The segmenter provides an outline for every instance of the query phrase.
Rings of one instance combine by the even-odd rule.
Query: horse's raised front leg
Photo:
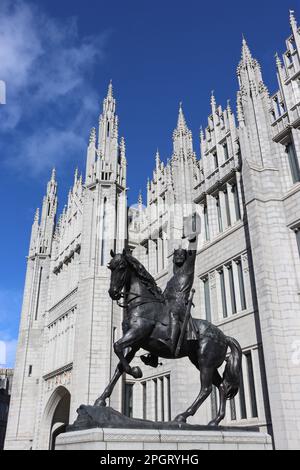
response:
[[[199,395],[191,406],[184,412],[178,415],[175,419],[175,421],[182,422],[186,422],[187,418],[194,415],[201,405],[206,399],[210,394],[212,390],[212,380],[214,369],[212,368],[208,368],[202,367],[200,370],[201,385],[201,389]]]
[[[98,397],[94,404],[94,406],[106,406],[106,401],[111,395],[115,386],[119,379],[122,375],[124,371],[124,370],[121,363],[121,361],[117,366],[113,376],[110,381],[108,385],[103,392],[100,397]],[[126,355],[126,359],[129,364],[133,359],[138,349],[133,349]]]
[[[129,348],[134,349],[138,349],[141,347],[141,343],[145,338],[149,337],[153,328],[153,325],[147,321],[146,321],[141,318],[137,317],[130,325],[130,329],[125,333],[123,337],[114,344],[114,350],[120,361],[124,371],[125,372],[130,375],[137,379],[142,378],[142,372],[139,366],[131,368],[128,362],[123,353],[124,349]]]

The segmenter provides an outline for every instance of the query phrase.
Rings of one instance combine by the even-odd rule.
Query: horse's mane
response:
[[[130,254],[126,253],[128,254],[125,255],[126,259],[130,265],[135,271],[139,278],[149,291],[151,291],[155,296],[156,297],[163,299],[163,295],[161,289],[157,286],[156,282],[152,276],[140,262],[134,257]]]

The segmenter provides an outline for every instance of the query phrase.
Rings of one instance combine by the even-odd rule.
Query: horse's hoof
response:
[[[210,421],[208,424],[208,426],[213,427],[217,427],[218,425],[218,423],[214,420]]]
[[[179,423],[186,423],[187,419],[187,418],[180,414],[177,416],[176,416],[174,421],[178,422]]]
[[[105,407],[106,405],[106,400],[104,399],[99,398],[95,401],[94,406],[101,407]]]
[[[143,374],[140,368],[141,367],[136,366],[131,369],[131,374],[135,379],[139,379],[143,377]]]

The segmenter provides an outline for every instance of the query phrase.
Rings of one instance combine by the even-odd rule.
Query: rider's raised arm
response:
[[[198,234],[193,234],[192,236],[188,237],[189,241],[189,245],[188,247],[186,264],[192,269],[194,269],[195,262],[197,253],[197,246],[198,238]]]

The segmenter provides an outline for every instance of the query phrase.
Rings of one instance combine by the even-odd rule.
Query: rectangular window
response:
[[[28,377],[31,377],[32,373],[32,365],[29,365],[28,373]]]
[[[161,409],[161,421],[164,421],[165,419],[165,414],[164,397],[164,378],[162,377],[158,380],[160,380],[160,391]]]
[[[153,379],[154,393],[154,420],[157,421],[158,421],[158,401],[157,384],[157,379]]]
[[[239,220],[241,219],[240,205],[239,201],[239,197],[238,192],[237,185],[233,185],[232,188],[232,192],[234,200],[235,209],[236,219]]]
[[[235,400],[234,398],[230,400],[230,408],[231,416],[231,420],[234,421],[237,419],[236,413],[236,409]]]
[[[227,224],[229,228],[231,225],[231,219],[230,210],[229,201],[228,190],[224,191],[225,199],[226,214],[227,220]]]
[[[168,375],[166,376],[167,390],[167,395],[168,413],[167,420],[170,421],[171,419],[171,386],[170,375]]]
[[[209,227],[208,210],[206,203],[204,206],[204,219],[205,231],[205,235],[206,241],[208,241],[210,237],[209,231]]]
[[[245,354],[246,359],[247,363],[248,375],[250,397],[251,405],[251,409],[252,417],[254,418],[258,417],[257,403],[256,396],[255,385],[253,369],[253,364],[252,360],[251,351]]]
[[[147,419],[147,383],[145,382],[142,383],[143,395],[143,419]]]
[[[299,165],[295,149],[293,142],[290,142],[286,147],[286,152],[288,156],[288,159],[291,173],[293,181],[293,183],[296,183],[300,181],[300,174]]]
[[[206,320],[210,322],[211,322],[211,307],[210,298],[210,294],[209,289],[210,291],[209,284],[209,280],[210,279],[206,278],[203,280],[204,292],[205,306]]]
[[[218,158],[217,152],[215,152],[213,153],[214,165],[214,169],[217,169],[219,167]]]
[[[300,257],[300,228],[297,228],[295,231],[296,238],[299,254]]]
[[[124,415],[128,417],[132,417],[133,415],[133,385],[135,384],[129,383],[125,383],[124,388],[124,394],[123,411]]]
[[[244,382],[243,377],[243,370],[241,370],[240,377],[240,384],[239,393],[240,405],[241,419],[247,419],[246,403],[245,398]]]
[[[221,292],[222,302],[223,318],[227,318],[228,316],[227,305],[226,296],[225,281],[224,277],[224,273],[223,269],[219,272],[220,278],[220,282]]]
[[[223,143],[224,155],[224,160],[225,162],[229,159],[229,155],[228,146],[226,142],[224,145]]]
[[[230,289],[231,299],[232,312],[233,314],[237,313],[236,300],[234,283],[234,279],[232,266],[231,264],[228,268],[229,278]]]
[[[238,260],[237,263],[238,276],[239,282],[240,298],[241,302],[241,306],[242,310],[246,310],[247,307],[246,302],[245,289],[244,282],[243,271],[242,267],[241,260]]]
[[[158,240],[155,240],[155,244],[156,256],[156,273],[158,273],[159,269],[159,255],[158,244]]]
[[[222,232],[223,230],[222,216],[221,212],[220,201],[218,197],[217,196],[216,201],[217,214],[218,220],[218,224],[219,232]]]

